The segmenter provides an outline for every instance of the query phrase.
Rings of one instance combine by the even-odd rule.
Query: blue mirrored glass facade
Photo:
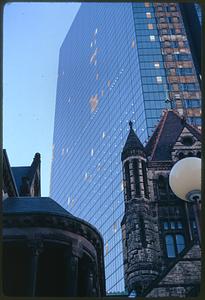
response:
[[[144,3],[83,3],[60,49],[53,144],[53,154],[50,195],[73,214],[90,222],[102,233],[104,240],[104,246],[106,281],[106,288],[108,292],[120,292],[124,290],[124,283],[121,228],[120,224],[124,213],[124,202],[122,178],[121,153],[129,130],[128,122],[132,119],[134,128],[142,143],[146,143],[161,115],[163,109],[171,107],[170,101],[164,101],[176,93],[168,75],[170,67],[166,65],[162,35],[159,34],[159,23],[156,17],[157,9],[154,4]],[[178,108],[189,110],[190,106],[192,110],[200,108],[200,90],[196,81],[197,89],[192,88],[194,93],[191,98],[187,95],[186,104]],[[195,69],[190,56],[189,71],[183,64],[183,60],[178,60],[182,67],[177,68],[177,56],[173,63],[174,74],[180,69],[189,72],[187,76],[195,76]],[[179,93],[187,92],[183,86],[178,86]],[[173,75],[178,78],[183,75]],[[190,48],[186,38],[187,47]],[[168,46],[173,49],[173,44]],[[191,118],[195,118],[192,113]]]

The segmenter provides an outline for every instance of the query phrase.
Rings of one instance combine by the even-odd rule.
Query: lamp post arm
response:
[[[200,218],[200,208],[198,200],[195,201],[191,203],[193,203],[194,218],[196,223],[196,226],[199,240],[200,247],[201,245],[201,233]]]

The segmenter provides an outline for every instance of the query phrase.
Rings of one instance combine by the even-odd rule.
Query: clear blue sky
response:
[[[59,50],[62,43],[80,6],[80,3],[12,3],[4,6],[3,54],[3,143],[9,157],[11,166],[23,166],[30,165],[36,152],[41,153],[41,176],[42,196],[49,196],[49,190],[51,164],[52,144],[54,123],[55,101],[57,83],[58,63]]]

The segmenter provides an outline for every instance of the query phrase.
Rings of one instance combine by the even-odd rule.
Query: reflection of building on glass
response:
[[[98,50],[98,48],[96,48],[90,59],[90,63],[95,63]]]
[[[106,256],[108,253],[108,242],[106,242],[105,249]]]
[[[96,94],[95,96],[91,96],[89,103],[90,103],[91,108],[91,112],[95,112],[96,111],[99,100],[98,99],[98,95]]]
[[[124,194],[125,204],[125,213],[121,224],[123,240],[125,283],[128,292],[144,297],[163,297],[167,296],[184,297],[195,296],[199,294],[201,279],[201,256],[200,239],[195,220],[198,222],[200,218],[194,211],[192,204],[181,200],[174,195],[169,185],[169,174],[172,168],[173,164],[185,157],[201,157],[201,134],[198,129],[188,124],[183,116],[171,110],[166,110],[152,136],[144,148],[134,131],[130,121],[130,131],[122,153],[123,177],[125,184]]]

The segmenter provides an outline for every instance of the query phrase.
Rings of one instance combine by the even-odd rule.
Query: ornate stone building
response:
[[[125,213],[121,224],[123,241],[124,268],[126,289],[133,295],[148,297],[161,297],[178,296],[182,297],[199,295],[200,287],[200,277],[201,261],[200,240],[198,236],[196,222],[193,210],[193,205],[178,198],[174,195],[169,186],[168,179],[169,174],[172,167],[179,159],[190,156],[201,157],[201,134],[199,130],[188,124],[184,118],[174,111],[170,110],[166,110],[152,136],[145,147],[141,143],[134,131],[130,121],[130,131],[121,156],[123,168],[123,172],[125,207]]]
[[[75,217],[64,209],[57,203],[49,197],[40,197],[40,155],[36,153],[33,164],[29,167],[19,167],[19,170],[11,168],[5,150],[4,152],[4,183],[3,190],[4,194],[3,207],[3,291],[5,296],[54,296],[58,297],[63,296],[76,296],[101,297],[105,295],[105,283],[103,249],[103,240],[99,232],[91,225],[83,220]]]
[[[5,148],[3,151],[3,200],[7,197],[32,196],[40,196],[41,192],[40,181],[40,154],[36,153],[31,166],[15,167],[11,167],[9,161]]]

